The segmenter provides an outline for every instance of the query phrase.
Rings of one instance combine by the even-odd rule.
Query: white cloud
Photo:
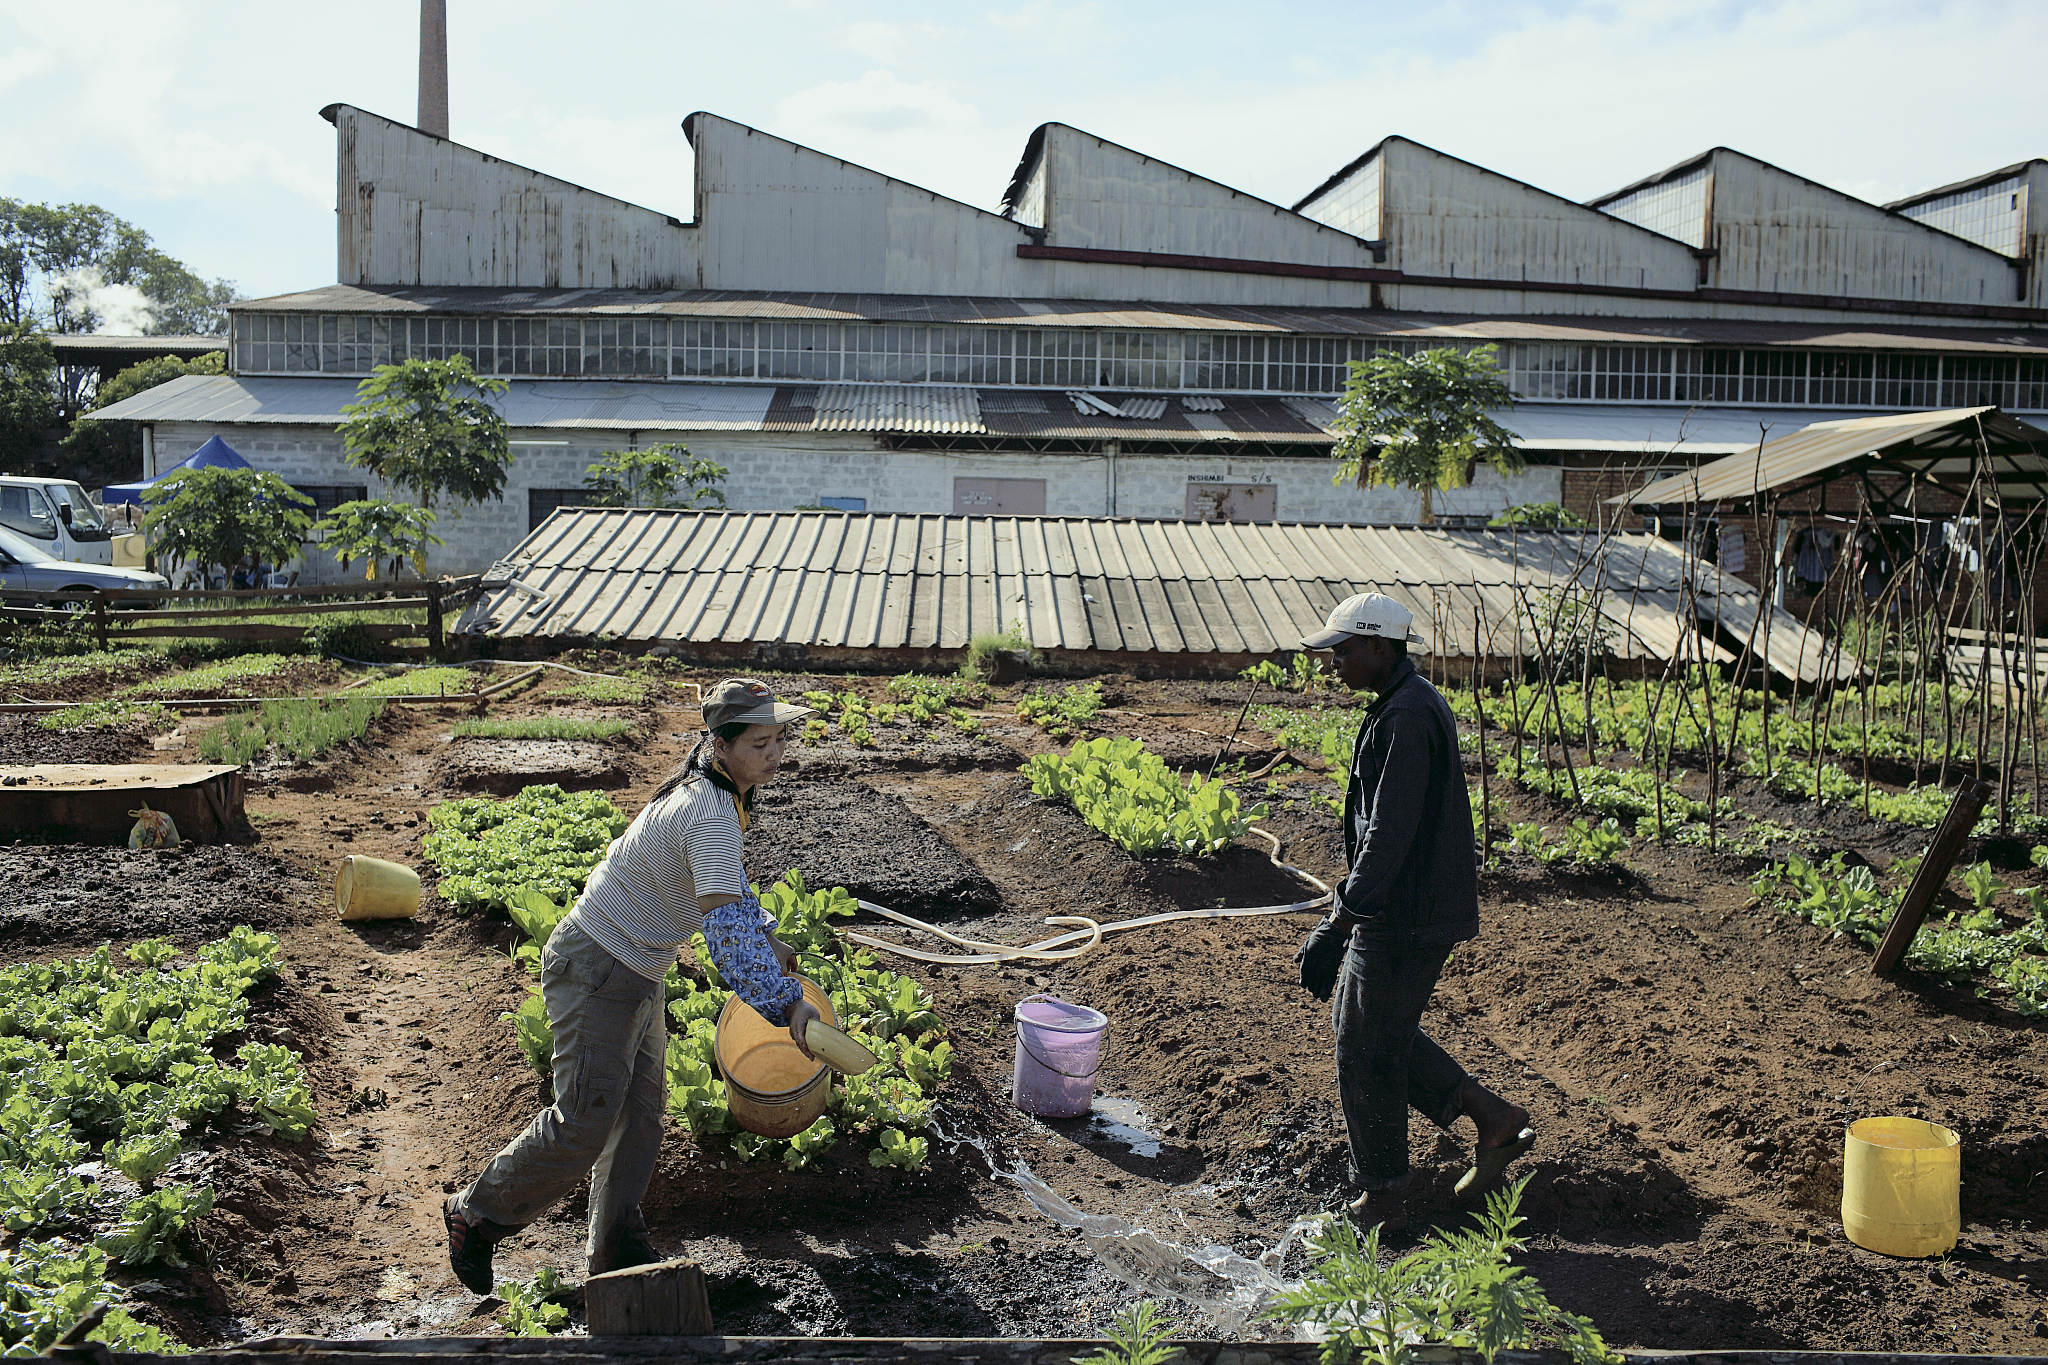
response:
[[[771,131],[822,151],[942,192],[958,195],[959,169],[1000,155],[999,146],[975,106],[957,99],[940,86],[904,82],[889,70],[869,70],[856,81],[823,83],[791,94],[778,104]]]

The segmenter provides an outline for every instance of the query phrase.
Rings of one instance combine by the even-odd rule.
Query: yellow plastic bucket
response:
[[[833,1072],[824,1062],[806,1057],[791,1038],[786,1026],[772,1024],[735,994],[722,1009],[716,1025],[715,1054],[726,1087],[729,1110],[734,1121],[751,1132],[769,1138],[788,1138],[806,1129],[823,1114],[828,1100]],[[813,981],[800,977],[804,998],[816,1007],[824,1023],[836,1026],[837,1020],[827,996]]]
[[[1911,1117],[1869,1117],[1853,1123],[1845,1134],[1842,1207],[1843,1230],[1852,1242],[1866,1249],[1897,1257],[1928,1257],[1946,1253],[1956,1245],[1959,1233],[1960,1138],[1953,1130]]]
[[[351,921],[407,918],[416,915],[421,897],[421,880],[412,869],[396,863],[361,855],[352,855],[342,860],[335,881],[336,899],[340,920]]]

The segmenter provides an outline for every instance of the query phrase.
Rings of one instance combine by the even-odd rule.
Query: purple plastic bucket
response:
[[[1019,1002],[1014,1009],[1017,1031],[1013,1079],[1013,1101],[1023,1111],[1043,1117],[1075,1117],[1090,1112],[1108,1017],[1099,1011],[1044,995],[1033,995]]]

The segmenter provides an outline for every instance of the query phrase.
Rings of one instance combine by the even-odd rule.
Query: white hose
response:
[[[941,954],[903,945],[855,931],[843,931],[841,936],[850,941],[917,961],[950,966],[988,965],[1017,960],[1052,961],[1076,958],[1095,948],[1106,935],[1182,920],[1265,916],[1312,911],[1328,901],[1332,891],[1327,883],[1277,858],[1281,845],[1275,836],[1255,825],[1249,830],[1273,845],[1268,861],[1321,889],[1322,894],[1308,900],[1273,906],[1184,910],[1103,923],[1081,916],[1047,917],[1044,924],[1076,926],[1072,931],[1021,947],[965,939],[893,909],[862,899],[858,906],[886,919],[975,952],[963,954]]]

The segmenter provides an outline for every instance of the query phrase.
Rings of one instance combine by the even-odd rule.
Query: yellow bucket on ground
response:
[[[1843,1174],[1842,1218],[1845,1234],[1857,1245],[1885,1255],[1919,1258],[1944,1254],[1956,1245],[1959,1234],[1960,1136],[1942,1125],[1906,1117],[1871,1117],[1854,1122],[1846,1132]]]
[[[832,1071],[824,1062],[805,1057],[784,1026],[772,1024],[735,994],[721,1010],[716,1027],[715,1056],[726,1087],[729,1110],[734,1121],[759,1136],[785,1139],[805,1130],[823,1114],[829,1097]],[[836,1017],[825,992],[809,979],[800,977],[804,999],[816,1007],[823,1022],[836,1025]]]
[[[351,921],[408,918],[416,914],[421,898],[421,880],[412,869],[396,863],[361,855],[352,855],[343,859],[337,873],[335,885],[340,920]]]

